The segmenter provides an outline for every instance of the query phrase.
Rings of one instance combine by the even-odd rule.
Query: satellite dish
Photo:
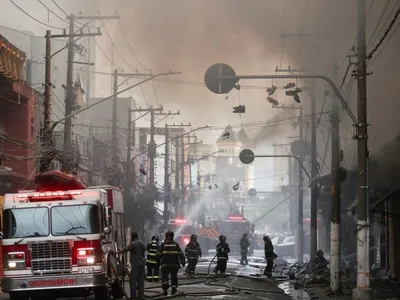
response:
[[[244,164],[251,164],[254,160],[254,153],[252,150],[248,149],[245,149],[240,152],[239,157],[240,161]]]
[[[238,79],[221,80],[220,77],[223,76],[237,76],[233,68],[226,64],[219,63],[213,65],[208,68],[205,74],[204,79],[205,84],[208,89],[212,92],[216,94],[226,94],[230,92],[235,86],[238,81]]]

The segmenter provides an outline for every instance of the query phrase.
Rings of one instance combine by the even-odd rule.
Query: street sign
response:
[[[205,74],[204,79],[205,84],[208,89],[212,92],[218,94],[226,94],[230,92],[235,86],[239,79],[227,80],[221,80],[220,77],[223,76],[237,76],[233,68],[226,64],[220,63],[213,65],[208,68]]]
[[[254,153],[252,150],[248,149],[245,149],[240,152],[239,157],[240,161],[244,164],[251,164],[254,160]]]
[[[249,196],[254,197],[258,194],[257,193],[256,189],[252,188],[248,190],[248,194]]]

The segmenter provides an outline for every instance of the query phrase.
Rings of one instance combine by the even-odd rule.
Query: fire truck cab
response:
[[[35,179],[36,190],[5,195],[3,210],[3,231],[1,235],[4,267],[4,275],[1,285],[2,291],[10,294],[10,300],[39,299],[54,299],[68,297],[86,297],[94,293],[96,300],[108,300],[111,294],[114,298],[123,298],[122,290],[117,287],[123,286],[123,264],[118,262],[109,254],[110,250],[118,250],[125,246],[122,192],[113,187],[88,188],[75,178],[57,171],[49,171],[38,175]],[[119,257],[120,261],[124,261],[125,257]]]
[[[168,222],[167,230],[172,230],[174,233],[174,240],[179,244],[182,249],[184,249],[189,242],[190,240],[190,235],[194,233],[195,233],[195,229],[193,225],[189,223],[186,219],[181,218],[178,218],[174,219],[170,219]]]

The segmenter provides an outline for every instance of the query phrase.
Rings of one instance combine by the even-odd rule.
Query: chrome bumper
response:
[[[3,278],[1,284],[1,288],[3,292],[31,291],[38,290],[63,289],[90,288],[100,286],[105,286],[107,283],[107,281],[104,273],[99,273],[97,274],[80,274],[68,275],[60,276],[62,275],[54,276],[35,276],[23,277]]]

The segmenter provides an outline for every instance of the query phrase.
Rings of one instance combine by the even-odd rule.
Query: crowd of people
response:
[[[170,287],[172,296],[177,293],[178,281],[178,272],[180,268],[186,266],[185,273],[189,275],[195,274],[195,270],[199,259],[202,255],[202,251],[195,234],[192,234],[188,243],[183,251],[177,242],[174,241],[174,233],[170,230],[165,233],[164,241],[159,245],[159,236],[153,236],[150,243],[146,246],[140,241],[136,232],[131,233],[131,243],[125,248],[117,252],[111,252],[111,254],[121,254],[126,252],[130,252],[130,262],[131,266],[130,279],[130,285],[131,299],[139,299],[144,298],[144,285],[145,279],[150,282],[159,282],[159,272],[161,268],[161,284],[163,291],[163,295],[167,295]],[[219,242],[216,247],[216,253],[217,263],[214,269],[214,274],[225,274],[229,258],[230,248],[225,236],[221,235],[219,238]],[[264,248],[267,265],[263,274],[269,278],[272,276],[273,260],[277,257],[274,250],[271,240],[268,236],[264,236]],[[241,250],[241,265],[248,265],[247,255],[250,246],[250,242],[246,233],[244,233],[239,243]],[[144,272],[147,268],[147,274]]]

